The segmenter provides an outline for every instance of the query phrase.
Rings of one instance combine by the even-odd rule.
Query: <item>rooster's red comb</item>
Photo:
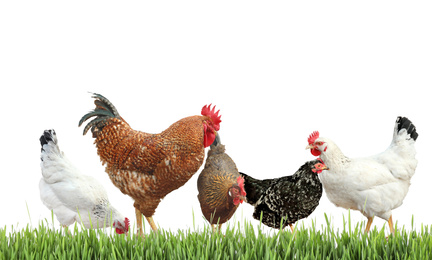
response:
[[[240,187],[241,193],[242,196],[246,196],[246,192],[244,188],[244,178],[241,176],[240,175],[237,179],[238,186]]]
[[[215,112],[215,105],[211,110],[211,106],[212,104],[208,105],[205,105],[202,109],[201,113],[203,116],[207,116],[210,117],[217,131],[219,130],[219,125],[221,121],[221,115],[219,115],[219,110]]]
[[[308,142],[309,144],[313,144],[318,137],[319,139],[319,133],[318,131],[314,131],[308,138]]]

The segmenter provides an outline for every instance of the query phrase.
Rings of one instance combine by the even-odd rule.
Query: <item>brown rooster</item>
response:
[[[99,94],[93,94],[94,101],[96,108],[82,117],[79,123],[79,127],[87,120],[96,117],[86,125],[83,132],[83,136],[91,129],[100,158],[113,184],[126,194],[133,198],[136,211],[138,234],[143,235],[141,213],[145,216],[152,229],[156,232],[157,228],[152,218],[158,205],[166,195],[184,185],[201,166],[204,159],[204,148],[212,144],[219,129],[221,121],[219,111],[215,112],[215,106],[211,110],[211,105],[202,107],[201,116],[192,116],[181,119],[159,134],[150,134],[132,129],[126,121],[121,117],[112,103],[106,98]]]
[[[205,167],[200,174],[198,180],[198,197],[203,214],[212,226],[213,230],[215,230],[215,224],[218,224],[220,229],[222,224],[229,220],[235,212],[241,202],[242,203],[245,199],[246,193],[244,187],[244,180],[240,175],[234,162],[225,152],[225,146],[220,143],[219,133],[217,135],[215,141],[210,147],[206,160]]]

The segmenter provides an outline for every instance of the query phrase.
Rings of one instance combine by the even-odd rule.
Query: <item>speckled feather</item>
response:
[[[203,215],[212,224],[222,224],[229,220],[235,212],[239,205],[234,205],[233,200],[228,195],[228,191],[233,185],[237,185],[237,178],[240,176],[237,168],[234,162],[225,152],[225,146],[221,144],[212,145],[207,157],[205,167],[200,174],[198,180],[198,197]]]
[[[322,195],[322,186],[317,173],[311,172],[315,164],[320,161],[314,160],[305,163],[297,172],[292,175],[274,179],[258,180],[251,177],[243,173],[239,173],[245,178],[245,188],[247,195],[247,202],[255,207],[253,215],[255,219],[260,220],[262,215],[262,223],[270,227],[278,229],[281,227],[281,222],[284,217],[283,228],[289,224],[293,224],[300,219],[308,217],[316,208]]]
[[[120,117],[114,106],[104,96],[94,94],[96,108],[81,119],[80,124],[93,116],[97,117],[86,126],[85,131],[91,129],[100,158],[113,184],[126,194],[132,197],[135,201],[134,205],[146,217],[152,216],[161,200],[170,192],[182,186],[198,171],[204,160],[204,148],[203,141],[204,135],[203,122],[209,118],[205,116],[192,116],[177,121],[164,131],[158,134],[150,134],[132,129],[126,121]]]

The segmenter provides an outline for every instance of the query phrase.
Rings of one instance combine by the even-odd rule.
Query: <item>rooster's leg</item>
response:
[[[390,216],[389,220],[388,218],[388,222],[390,229],[390,231],[393,235],[395,232],[393,224],[392,216]]]
[[[368,233],[371,227],[373,221],[373,217],[368,217],[368,221],[366,225],[365,233]]]
[[[136,213],[137,227],[137,235],[141,235],[139,236],[144,237],[142,221],[142,216],[141,212],[137,209],[135,209]]]
[[[147,220],[151,227],[154,232],[157,232],[157,227],[155,223],[154,222],[152,217],[146,217]]]

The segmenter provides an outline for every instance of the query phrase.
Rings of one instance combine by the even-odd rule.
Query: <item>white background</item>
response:
[[[111,100],[125,120],[135,129],[156,134],[183,117],[199,114],[203,105],[213,103],[221,110],[222,118],[220,134],[229,154],[235,161],[240,170],[258,178],[271,178],[293,174],[304,162],[314,158],[306,148],[308,135],[315,130],[335,141],[348,157],[368,156],[381,152],[390,144],[395,120],[398,115],[407,116],[416,125],[419,136],[416,142],[418,166],[409,192],[402,206],[394,211],[393,218],[400,226],[410,229],[413,215],[415,229],[432,224],[430,206],[432,175],[430,168],[431,129],[430,88],[432,84],[432,4],[428,1],[362,1],[358,3],[343,1],[302,1],[295,3],[280,1],[132,1],[125,2],[102,1],[2,1],[0,5],[0,72],[1,150],[0,227],[25,227],[30,221],[26,206],[27,202],[33,226],[52,215],[39,199],[40,159],[39,137],[45,129],[54,128],[58,135],[60,147],[83,173],[94,176],[104,184],[114,205],[135,224],[133,201],[112,185],[99,160],[90,134],[83,137],[77,121],[94,106],[88,92],[100,93]],[[161,228],[173,231],[193,228],[193,211],[196,229],[206,226],[196,197],[198,172],[185,186],[169,194],[158,207],[154,219]],[[309,226],[315,221],[319,230],[325,222],[324,213],[332,217],[335,228],[342,228],[342,215],[349,211],[333,206],[324,194],[315,213],[298,224]],[[253,207],[243,203],[229,225],[245,220],[258,224],[252,217]],[[353,224],[367,220],[358,212],[351,212]],[[381,228],[385,222],[376,218],[373,225]]]

